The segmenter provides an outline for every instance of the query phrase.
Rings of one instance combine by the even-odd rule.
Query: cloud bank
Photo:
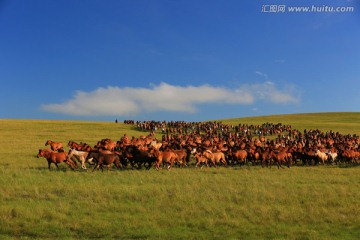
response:
[[[143,112],[157,112],[164,111],[186,113],[196,113],[202,104],[215,104],[250,105],[258,101],[263,101],[270,102],[274,104],[294,104],[299,102],[299,98],[295,93],[293,87],[287,87],[281,90],[276,87],[274,83],[268,81],[264,83],[248,85],[243,85],[237,88],[232,89],[207,85],[195,86],[177,86],[169,84],[163,82],[158,85],[154,85],[148,88],[116,87],[99,88],[91,92],[77,91],[72,99],[59,104],[42,104],[42,109],[49,112],[81,116],[133,116]]]

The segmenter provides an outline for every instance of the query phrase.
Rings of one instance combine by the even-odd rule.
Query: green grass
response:
[[[356,112],[342,113],[332,112],[334,113],[317,113],[295,114],[275,115],[271,116],[259,117],[250,117],[242,118],[226,119],[221,121],[225,124],[231,124],[235,125],[240,123],[243,124],[254,124],[252,125],[262,124],[266,122],[275,123],[281,123],[285,125],[289,124],[294,128],[302,131],[305,129],[309,130],[312,129],[319,129],[323,131],[328,131],[330,130],[337,131],[343,134],[355,134],[360,135],[360,113]]]
[[[130,136],[146,135],[148,133],[137,131],[129,125],[101,122],[20,120],[0,120],[0,197],[0,238],[71,239],[107,238],[128,239],[357,239],[360,234],[360,167],[339,168],[335,166],[297,167],[286,169],[251,167],[187,169],[157,170],[116,170],[99,172],[72,171],[64,165],[60,165],[60,171],[52,167],[52,171],[48,171],[46,159],[35,157],[39,148],[44,148],[45,140],[61,141],[66,144],[70,140],[86,142],[91,145],[103,138],[111,138],[117,141],[125,132]],[[326,114],[311,114],[289,115],[227,120],[222,121],[233,124],[244,123],[255,124],[269,122],[290,124],[299,129],[310,128],[339,131],[343,133],[359,134],[360,113],[330,113]]]

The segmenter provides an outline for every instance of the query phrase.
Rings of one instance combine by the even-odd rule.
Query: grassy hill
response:
[[[293,128],[301,130],[308,129],[319,129],[323,131],[327,131],[331,130],[345,134],[355,134],[360,135],[360,112],[353,112],[349,113],[341,112],[334,112],[330,113],[314,113],[292,114],[277,115],[254,117],[239,118],[229,119],[222,120],[223,123],[228,124],[233,124],[233,125],[241,123],[256,124],[261,124],[266,122],[288,124],[292,126]]]
[[[79,170],[72,171],[63,164],[59,170],[48,171],[45,158],[35,158],[39,148],[45,148],[44,144],[47,139],[64,142],[65,146],[69,140],[80,141],[93,145],[102,138],[117,140],[125,133],[131,136],[145,135],[148,133],[137,131],[132,125],[116,124],[112,122],[25,120],[5,120],[0,120],[0,239],[22,238],[49,239],[57,238],[66,239],[112,238],[125,239],[357,239],[360,234],[360,196],[359,167],[341,168],[334,166],[293,167],[289,169],[263,168],[255,166],[224,168],[193,168],[165,170],[112,170],[108,172],[95,172]],[[306,114],[282,115],[221,120],[225,124],[260,124],[267,122],[289,124],[298,129],[315,129],[339,131],[344,134],[360,134],[360,113],[316,113]]]

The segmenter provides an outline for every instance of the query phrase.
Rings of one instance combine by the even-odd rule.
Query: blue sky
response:
[[[62,119],[112,121],[116,119],[201,121],[250,116],[313,112],[360,111],[360,0],[307,1],[247,0],[215,0],[104,0],[61,0],[57,1],[37,0],[0,0],[0,71],[1,87],[0,118],[41,119]],[[320,9],[315,12],[290,12],[289,6],[304,7],[354,7],[352,12],[326,12]],[[279,6],[285,6],[284,11],[278,11]]]

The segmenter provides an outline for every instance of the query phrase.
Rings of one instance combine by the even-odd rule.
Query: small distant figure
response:
[[[118,122],[117,118],[115,121],[116,125]]]

